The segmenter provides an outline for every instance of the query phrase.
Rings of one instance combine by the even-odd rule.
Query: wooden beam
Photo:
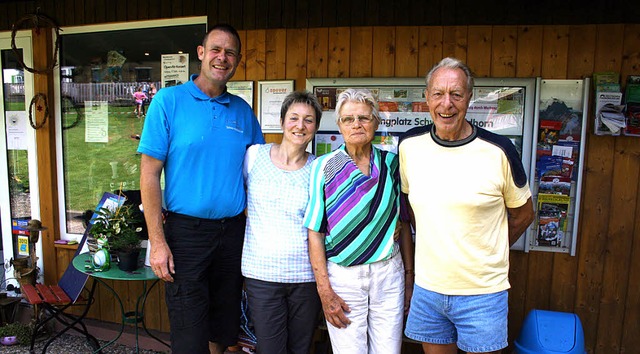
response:
[[[38,188],[40,200],[40,219],[43,226],[47,227],[46,231],[42,232],[42,252],[44,280],[46,284],[52,285],[57,283],[57,261],[54,241],[59,238],[60,231],[58,201],[57,178],[55,133],[55,122],[54,118],[55,106],[53,84],[53,72],[47,73],[34,75],[34,94],[44,94],[47,98],[49,115],[45,124],[36,131],[37,165],[38,175]],[[49,67],[53,59],[53,30],[49,28],[32,29],[33,47],[33,68],[40,69]],[[37,108],[45,102],[40,101],[33,106],[33,113],[36,122],[42,122],[45,118],[45,110]],[[29,102],[32,98],[26,98]]]

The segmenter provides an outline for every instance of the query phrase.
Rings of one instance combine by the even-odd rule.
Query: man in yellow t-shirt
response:
[[[408,337],[421,342],[426,353],[457,353],[457,348],[470,353],[500,352],[507,344],[507,333],[509,248],[532,222],[534,214],[527,178],[517,151],[509,139],[474,126],[465,119],[473,90],[473,77],[468,67],[457,59],[445,58],[427,74],[426,98],[433,124],[412,129],[402,136],[399,146],[400,169],[402,191],[408,198],[415,225],[415,285],[405,332]],[[402,232],[410,232],[409,222],[405,222]]]

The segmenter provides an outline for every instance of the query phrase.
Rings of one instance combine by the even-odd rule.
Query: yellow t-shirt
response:
[[[416,219],[415,283],[428,290],[449,295],[471,295],[492,293],[508,289],[509,250],[507,209],[523,206],[531,195],[524,170],[514,146],[508,139],[475,127],[472,135],[467,139],[456,142],[445,142],[433,137],[429,126],[404,137],[399,146],[400,168],[402,191],[407,194]]]

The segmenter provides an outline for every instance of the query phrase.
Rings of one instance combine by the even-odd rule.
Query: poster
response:
[[[253,108],[253,81],[231,81],[227,83],[227,91],[232,94],[239,96],[243,99]]]
[[[189,55],[187,52],[182,54],[163,54],[161,57],[161,84],[162,88],[179,85],[185,82],[189,81]]]
[[[294,90],[294,80],[284,80],[282,81],[259,81],[258,94],[258,100],[259,104],[258,111],[258,117],[263,132],[268,133],[282,133],[280,122],[280,112],[282,104],[286,96]]]
[[[29,256],[29,236],[18,235],[17,239],[18,251],[18,255],[21,256]]]
[[[27,141],[27,115],[25,111],[6,111],[6,126],[7,150],[27,150],[28,146]]]
[[[506,87],[502,88],[494,87],[475,87],[472,100],[467,112],[467,119],[473,124],[502,135],[522,135],[524,121],[524,89],[520,87]],[[432,123],[424,94],[424,87],[403,86],[379,87],[367,87],[378,100],[379,104],[381,119],[379,131],[401,133],[414,127],[427,125]],[[347,88],[339,87],[320,87],[314,87],[314,93],[318,98],[324,110],[320,130],[337,130],[334,111],[338,95]]]
[[[85,101],[85,142],[108,143],[109,122],[108,117],[108,101]]]
[[[314,141],[315,153],[319,156],[340,145],[335,140],[339,134],[335,109],[338,97],[341,92],[350,87],[367,88],[379,102],[380,124],[376,132],[378,136],[398,136],[410,129],[431,124],[432,119],[426,102],[424,80],[420,79],[415,81],[399,79],[380,80],[372,79],[341,80],[331,79],[307,79],[307,86],[318,98],[323,110],[322,118],[318,133]],[[471,124],[508,137],[514,144],[523,158],[523,162],[528,166],[528,157],[522,154],[523,145],[529,138],[524,128],[526,119],[532,120],[530,106],[528,119],[525,104],[528,95],[532,95],[533,91],[529,89],[533,82],[512,81],[508,86],[503,78],[501,82],[477,80],[466,118]],[[397,138],[386,148],[392,151],[397,151]]]

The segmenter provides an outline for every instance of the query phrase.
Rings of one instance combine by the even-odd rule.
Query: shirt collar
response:
[[[230,101],[230,96],[225,85],[225,91],[220,95],[214,98],[209,97],[209,96],[200,90],[194,81],[198,76],[198,74],[192,74],[190,77],[190,81],[186,84],[189,92],[194,98],[205,101],[214,101],[220,104],[228,105]]]

